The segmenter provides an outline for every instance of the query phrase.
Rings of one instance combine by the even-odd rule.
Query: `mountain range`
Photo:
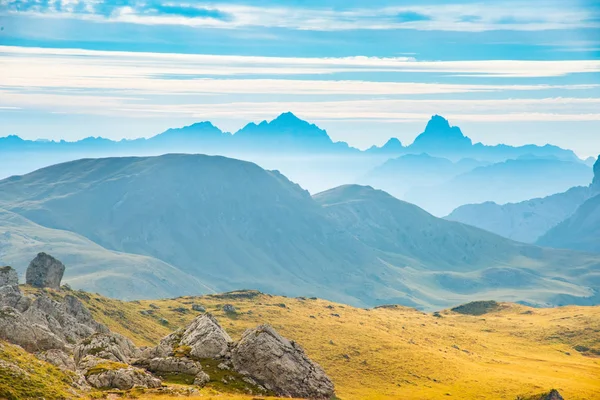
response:
[[[201,122],[180,128],[174,128],[147,139],[113,141],[101,138],[87,138],[76,142],[37,140],[23,140],[16,136],[0,138],[0,155],[4,161],[0,167],[0,178],[27,173],[39,168],[76,159],[121,156],[150,156],[173,153],[220,155],[253,162],[268,170],[277,170],[314,194],[343,184],[356,183],[375,187],[416,204],[439,216],[446,215],[460,205],[485,201],[504,202],[516,202],[549,195],[589,182],[592,168],[571,151],[548,145],[542,147],[533,145],[514,147],[503,145],[491,146],[475,143],[440,115],[433,116],[421,134],[407,147],[394,137],[381,147],[374,146],[364,151],[354,148],[343,142],[334,142],[324,130],[287,112],[270,121],[248,124],[234,134],[224,132],[209,122]],[[506,186],[496,189],[485,186],[494,180]],[[539,179],[533,186],[531,180],[541,176],[553,176],[553,179]]]
[[[158,157],[131,157],[79,160],[48,167],[23,176],[16,176],[0,181],[0,208],[18,215],[45,229],[66,231],[79,235],[108,251],[146,257],[163,262],[153,264],[162,271],[143,276],[123,261],[117,273],[106,276],[106,285],[135,277],[142,282],[139,286],[156,284],[157,280],[165,279],[163,288],[177,287],[178,280],[190,276],[199,293],[249,288],[293,296],[318,296],[360,306],[394,303],[430,308],[462,303],[475,298],[494,298],[542,305],[597,303],[598,287],[591,284],[600,264],[600,256],[564,250],[547,249],[515,242],[474,227],[437,218],[418,207],[367,186],[344,185],[313,196],[278,172],[265,170],[253,163],[217,156],[170,154]],[[94,287],[94,272],[102,268],[91,262],[77,269],[69,279],[79,287]],[[19,261],[19,248],[3,251]],[[170,279],[171,266],[180,272]],[[190,285],[182,285],[181,294],[187,293]],[[25,265],[13,265],[22,272]]]
[[[529,243],[539,242],[539,244],[555,247],[599,252],[600,249],[596,244],[600,242],[600,236],[594,233],[594,205],[598,200],[594,200],[600,193],[600,156],[594,166],[594,177],[590,185],[574,187],[564,192],[541,198],[537,198],[517,203],[509,203],[501,205],[493,202],[487,202],[479,204],[469,204],[460,206],[445,218],[479,227],[511,239]]]

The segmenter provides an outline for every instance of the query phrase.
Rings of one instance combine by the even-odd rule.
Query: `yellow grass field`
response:
[[[217,317],[221,324],[234,339],[239,338],[245,329],[264,323],[270,324],[286,337],[296,341],[304,347],[309,356],[322,366],[335,383],[337,396],[342,400],[365,399],[510,399],[525,398],[555,389],[559,390],[566,400],[600,400],[600,307],[566,307],[547,309],[537,309],[503,302],[496,310],[479,316],[459,314],[448,310],[433,314],[398,306],[370,309],[359,309],[318,299],[291,298],[248,292],[161,300],[124,302],[85,292],[72,292],[89,306],[95,318],[142,346],[155,344],[165,335],[186,324],[199,313],[191,310],[192,305],[200,305]],[[229,400],[247,398],[239,395],[218,394],[208,388],[200,391],[199,397]],[[224,304],[232,304],[237,310],[237,314],[227,315],[221,310]],[[145,395],[142,398],[160,400],[171,396]]]

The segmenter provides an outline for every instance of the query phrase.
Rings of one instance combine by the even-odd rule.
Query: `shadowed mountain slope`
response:
[[[144,299],[175,296],[183,294],[211,293],[213,291],[197,279],[160,260],[150,257],[107,250],[86,238],[72,232],[43,227],[17,214],[0,209],[0,265],[12,265],[23,277],[29,261],[39,252],[47,252],[55,255],[67,264],[65,282],[75,287],[93,292],[99,292],[120,299]]]
[[[444,218],[451,220],[475,226],[514,240],[527,243],[534,243],[549,230],[572,215],[582,203],[589,199],[591,192],[588,187],[574,187],[565,192],[542,198],[538,198],[517,203],[497,204],[493,202],[489,202],[478,204],[468,204],[460,207]]]
[[[266,171],[254,164],[222,157],[173,154],[159,157],[80,160],[43,169],[27,175],[0,181],[0,206],[46,227],[76,232],[110,250],[150,256],[162,260],[195,277],[216,291],[251,288],[289,295],[319,296],[356,305],[399,303],[427,308],[470,301],[474,296],[541,304],[593,302],[594,293],[584,280],[598,268],[600,258],[568,251],[550,250],[517,243],[469,226],[436,218],[415,206],[368,187],[343,186],[312,197],[308,193],[276,171]]]

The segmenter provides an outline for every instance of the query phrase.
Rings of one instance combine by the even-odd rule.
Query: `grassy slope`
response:
[[[68,384],[72,378],[53,366],[39,360],[19,347],[0,341],[0,399],[9,399],[44,398],[48,400],[71,398],[75,398],[75,393]]]
[[[79,293],[80,297],[87,303],[97,319],[109,325],[112,329],[130,337],[139,345],[154,344],[163,336],[186,323],[197,314],[191,310],[191,304],[200,304],[216,316],[233,338],[239,338],[245,329],[264,322],[270,323],[283,335],[295,340],[305,348],[309,356],[321,364],[334,381],[340,399],[386,399],[391,398],[418,399],[452,397],[485,399],[513,399],[520,395],[533,395],[557,388],[567,400],[600,398],[600,359],[592,353],[600,348],[600,307],[569,307],[550,309],[536,309],[505,303],[496,311],[480,316],[463,315],[445,311],[439,317],[403,307],[370,309],[360,309],[320,300],[301,299],[262,295],[251,298],[224,298],[220,296],[184,297],[172,300],[125,302]],[[227,316],[219,309],[226,303],[232,304],[239,310],[236,316]],[[139,313],[144,310],[153,310],[154,315],[146,316]],[[168,319],[168,325],[161,325],[160,318]],[[187,312],[174,311],[184,307]],[[160,307],[154,310],[149,304]]]

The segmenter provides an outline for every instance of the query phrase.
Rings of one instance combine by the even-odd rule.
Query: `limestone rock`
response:
[[[223,329],[211,314],[205,314],[194,319],[190,325],[184,330],[180,343],[181,345],[191,347],[190,355],[197,358],[218,358],[224,356],[228,350],[228,346],[232,341],[229,335]]]
[[[89,355],[102,359],[129,364],[132,360],[140,355],[140,351],[136,347],[130,340],[119,334],[110,332],[111,333],[96,333],[78,343],[74,350],[74,358],[76,363],[79,364],[83,358]]]
[[[68,354],[64,351],[57,349],[52,349],[35,354],[38,359],[45,361],[55,366],[64,371],[76,371],[76,365],[74,360],[72,356]]]
[[[136,365],[142,367],[150,372],[161,373],[177,373],[197,376],[202,370],[201,364],[185,357],[168,357],[160,358],[159,357],[146,360],[140,360],[136,362]]]
[[[32,286],[40,288],[44,288],[46,287],[58,290],[66,267],[60,261],[49,255],[42,252],[37,255],[30,263],[26,272],[26,283]]]
[[[175,356],[189,356],[197,358],[211,358],[215,359],[225,356],[228,350],[229,345],[232,341],[228,334],[225,332],[212,315],[208,313],[197,317],[185,328],[177,331],[163,338],[157,347],[148,349],[144,351],[141,357],[145,359],[160,358]]]
[[[330,399],[334,393],[334,386],[321,367],[308,358],[301,347],[294,342],[289,341],[281,336],[271,327],[267,325],[262,325],[254,329],[247,330],[232,351],[232,362],[235,369],[240,373],[253,379],[268,389],[273,391],[280,396],[284,396],[315,399]]]
[[[0,287],[7,286],[17,286],[18,284],[18,277],[17,273],[13,268],[9,266],[4,266],[6,267],[0,267]]]
[[[210,380],[210,376],[204,372],[202,371],[200,371],[196,376],[194,381],[193,384],[201,387],[205,386]]]
[[[71,295],[65,296],[62,302],[51,299],[43,294],[36,297],[29,308],[23,312],[23,316],[32,323],[41,325],[47,327],[50,331],[63,340],[65,344],[71,345],[97,332],[108,332],[108,328],[103,325],[96,322],[78,299]]]
[[[48,327],[43,324],[36,323],[25,316],[13,307],[5,306],[0,309],[0,338],[14,344],[19,345],[29,352],[35,352],[53,349],[65,349],[65,343],[62,339],[51,331]]]
[[[88,355],[81,360],[79,365],[88,383],[95,388],[113,388],[123,390],[128,390],[135,387],[152,388],[157,388],[162,386],[162,382],[157,378],[142,369],[130,366],[126,364],[109,361],[98,358],[94,356]]]
[[[560,393],[555,389],[553,389],[545,396],[544,396],[542,400],[564,400]],[[598,162],[597,165],[599,165]]]

